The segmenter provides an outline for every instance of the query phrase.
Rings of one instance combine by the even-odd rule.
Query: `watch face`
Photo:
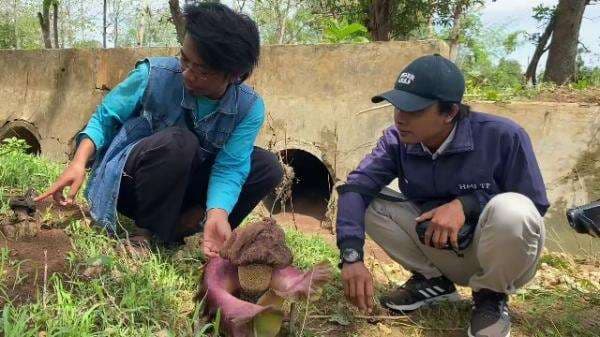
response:
[[[358,261],[359,257],[359,253],[354,249],[345,249],[343,253],[343,257],[344,261],[351,263]]]

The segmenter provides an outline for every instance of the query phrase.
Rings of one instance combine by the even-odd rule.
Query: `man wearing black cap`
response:
[[[519,125],[505,118],[471,111],[469,107],[461,103],[465,87],[464,78],[455,64],[437,54],[419,58],[407,66],[399,75],[393,90],[374,97],[373,102],[389,101],[395,108],[395,125],[385,130],[376,147],[348,177],[345,189],[340,190],[337,224],[337,242],[341,252],[342,277],[347,298],[362,310],[370,311],[373,305],[373,285],[370,273],[362,261],[365,232],[396,261],[414,274],[402,286],[381,298],[382,305],[394,311],[405,312],[443,300],[457,300],[455,284],[472,287],[474,304],[468,336],[504,337],[510,335],[510,321],[507,304],[508,296],[533,278],[544,243],[545,231],[542,217],[549,206],[543,181],[528,135]],[[397,177],[401,195],[384,187]]]

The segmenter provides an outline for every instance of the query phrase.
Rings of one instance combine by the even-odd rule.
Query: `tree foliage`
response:
[[[542,54],[548,50],[554,29],[552,22],[556,15],[556,8],[540,5],[533,8],[533,18],[540,22],[540,32],[528,34],[512,31],[507,27],[485,27],[477,11],[485,4],[483,0],[276,0],[229,0],[223,2],[253,17],[258,23],[263,44],[332,43],[360,43],[373,40],[437,38],[447,41],[456,60],[465,71],[472,91],[477,87],[486,88],[493,83],[498,88],[515,88],[523,85],[519,81],[520,67],[508,57],[527,38],[537,46],[524,77],[535,84],[537,64]],[[0,48],[21,49],[42,48],[49,45],[62,48],[76,48],[100,47],[102,24],[102,2],[83,0],[2,0],[0,4]],[[107,32],[110,46],[123,47],[161,47],[178,45],[177,36],[182,37],[181,20],[181,5],[188,2],[217,0],[107,0]],[[577,83],[597,83],[598,71],[582,64],[580,56],[588,50],[580,47],[574,65]],[[57,27],[52,26],[53,5],[57,5]],[[43,25],[38,21],[37,12],[43,15]],[[177,20],[172,13],[175,6],[179,14]],[[179,32],[173,23],[178,23]]]
[[[37,49],[43,46],[40,37],[40,27],[36,16],[37,8],[36,4],[31,1],[13,0],[8,0],[4,1],[0,1],[0,49]]]
[[[324,41],[330,43],[361,43],[368,42],[368,29],[364,26],[358,23],[349,23],[345,20],[339,21],[335,19],[330,19],[324,31]]]

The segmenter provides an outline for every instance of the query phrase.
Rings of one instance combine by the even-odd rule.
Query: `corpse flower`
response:
[[[329,263],[320,263],[305,273],[291,266],[292,254],[286,245],[283,230],[270,218],[235,230],[222,251],[220,257],[210,259],[204,270],[202,286],[207,305],[207,314],[214,315],[220,310],[222,329],[231,337],[275,337],[279,332],[284,318],[283,305],[285,300],[296,301],[309,298],[317,293],[322,286],[330,280],[331,270]],[[258,301],[246,301],[245,298],[258,298]]]

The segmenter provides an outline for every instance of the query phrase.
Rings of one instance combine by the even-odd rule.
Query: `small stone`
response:
[[[10,224],[5,224],[1,229],[2,232],[7,238],[11,240],[15,240],[17,232],[15,226],[14,226]]]
[[[377,322],[377,327],[380,332],[385,335],[389,335],[392,333],[392,329],[386,325],[380,322],[378,324]]]
[[[161,329],[163,330],[158,331],[155,336],[158,337],[173,337],[174,335],[170,330],[166,329]]]
[[[87,279],[92,279],[96,278],[100,276],[104,268],[101,266],[92,266],[88,267],[83,271],[82,276]]]
[[[122,280],[123,277],[123,273],[117,269],[115,268],[114,267],[111,271],[111,275],[114,280],[118,281]]]
[[[32,220],[28,220],[23,223],[23,237],[25,237],[29,238],[37,236],[38,233],[40,229],[40,227],[38,223]]]

